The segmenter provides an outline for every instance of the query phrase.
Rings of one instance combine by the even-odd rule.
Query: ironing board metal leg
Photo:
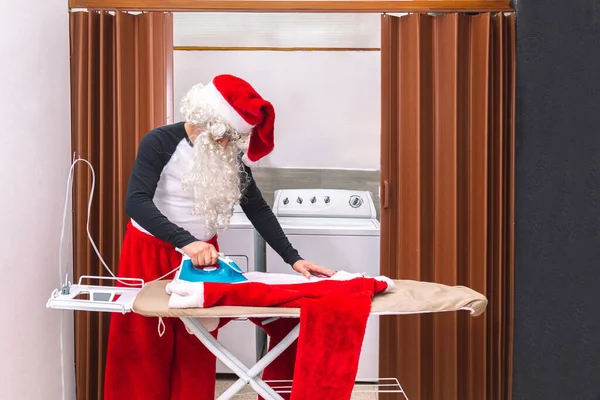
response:
[[[182,321],[207,348],[210,351],[222,361],[226,366],[247,383],[258,393],[266,399],[280,400],[280,397],[275,397],[272,395],[279,396],[268,385],[259,383],[252,377],[247,374],[248,368],[227,351],[210,333],[196,318],[181,317]],[[227,400],[232,398],[235,393],[226,397],[223,395],[219,397],[219,400]]]
[[[273,400],[278,400],[282,398],[267,384],[259,378],[254,379],[266,366],[255,371],[255,367],[249,369],[226,348],[219,343],[210,333],[207,338],[213,345],[219,349],[228,360],[236,364],[239,370],[243,371],[245,375],[243,376],[239,374],[231,368],[240,378],[236,383],[240,383],[242,384],[233,386],[238,389],[233,391],[231,387],[218,398],[222,400],[231,398],[243,388],[246,384],[250,384],[256,391],[255,384],[260,385],[264,391],[272,395],[265,399],[271,400],[274,392],[276,396]],[[198,320],[194,319],[193,322],[195,325],[204,327]],[[247,375],[248,379],[245,378]]]
[[[298,337],[299,331],[299,325],[280,343],[276,346],[255,365],[249,369],[216,340],[196,318],[182,317],[180,318],[188,328],[202,343],[230,369],[240,377],[228,390],[219,397],[219,400],[226,400],[230,399],[243,388],[246,384],[250,384],[252,388],[266,400],[282,400],[282,397],[257,376],[269,364],[291,344]]]
[[[290,346],[299,336],[300,323],[291,331],[272,349],[251,368],[247,372],[248,375],[254,378],[270,364]],[[229,389],[222,394],[225,395],[234,394],[240,391],[246,383],[243,379],[238,379],[235,383],[228,388]],[[268,387],[268,385],[261,380],[259,381]],[[281,399],[278,393],[276,399]],[[269,386],[269,390],[272,390]],[[226,400],[229,397],[225,397]]]

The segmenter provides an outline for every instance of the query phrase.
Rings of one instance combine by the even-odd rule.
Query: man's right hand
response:
[[[192,261],[193,265],[198,266],[202,266],[213,265],[217,263],[218,253],[216,249],[212,244],[200,241],[196,241],[189,244],[183,247],[182,249],[185,253]]]

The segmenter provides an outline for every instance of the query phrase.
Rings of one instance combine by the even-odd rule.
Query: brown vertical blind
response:
[[[456,13],[443,15],[411,14],[399,17],[384,15],[382,19],[382,221],[381,244],[382,273],[394,278],[430,281],[451,285],[466,285],[484,294],[489,298],[489,308],[483,316],[473,319],[466,312],[443,314],[385,317],[381,318],[381,344],[386,357],[381,357],[381,376],[397,376],[411,400],[474,400],[491,399],[506,400],[511,398],[512,363],[513,229],[515,38],[513,14],[489,13],[470,15]]]
[[[96,179],[90,222],[90,232],[103,258],[116,275],[121,245],[127,220],[124,211],[124,198],[129,175],[141,137],[153,127],[167,123],[167,108],[172,107],[170,95],[172,82],[172,14],[159,12],[138,14],[99,12],[92,11],[70,13],[71,78],[72,90],[72,146],[77,155],[88,160],[94,167]],[[105,354],[108,334],[109,313],[75,312],[75,348],[77,399],[102,399]],[[88,197],[91,186],[91,172],[82,164],[78,164],[74,179],[73,211],[74,275],[108,276],[87,238],[86,230]]]

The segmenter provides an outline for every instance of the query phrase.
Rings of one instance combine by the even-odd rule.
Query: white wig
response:
[[[226,229],[229,225],[234,206],[240,202],[246,183],[244,166],[239,156],[238,142],[241,138],[237,136],[235,130],[205,102],[199,94],[202,85],[198,84],[191,88],[181,101],[180,111],[185,121],[194,126],[195,134],[193,138],[194,152],[194,158],[190,169],[184,173],[182,183],[184,190],[193,192],[194,198],[194,206],[191,214],[197,215],[204,219],[207,236],[216,234],[219,223]],[[230,138],[229,143],[224,147],[216,141],[224,137]]]

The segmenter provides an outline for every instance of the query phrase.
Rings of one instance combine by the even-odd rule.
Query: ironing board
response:
[[[246,366],[222,345],[201,322],[203,318],[265,318],[269,320],[279,318],[300,318],[300,308],[223,306],[204,308],[173,309],[168,307],[169,297],[165,287],[171,280],[154,281],[146,284],[140,283],[140,288],[87,285],[83,281],[91,279],[112,279],[83,276],[77,285],[72,285],[70,294],[62,294],[55,289],[46,307],[61,309],[118,312],[134,312],[145,317],[180,318],[189,330],[219,359],[240,378],[220,396],[217,400],[229,400],[248,384],[266,400],[283,400],[279,393],[289,392],[291,386],[286,386],[284,391],[270,386],[260,378],[259,374],[299,337],[299,323],[284,339],[253,366]],[[375,295],[371,308],[371,315],[396,315],[464,311],[468,311],[471,316],[480,316],[485,310],[489,301],[485,296],[467,287],[461,286],[449,286],[436,283],[408,280],[394,280],[393,290]],[[392,391],[401,393],[407,398],[398,381],[394,379],[394,386],[400,389]],[[78,299],[83,293],[86,299]]]

